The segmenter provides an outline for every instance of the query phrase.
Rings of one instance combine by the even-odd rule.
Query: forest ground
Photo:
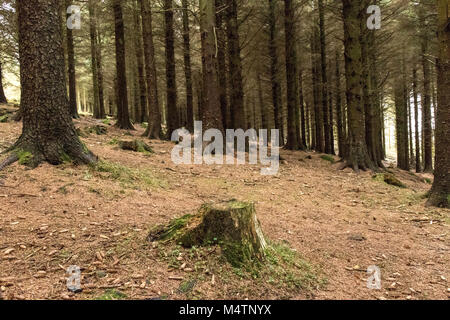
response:
[[[148,141],[155,153],[148,154],[119,150],[116,144],[117,140],[139,137],[145,130],[136,124],[136,131],[125,132],[87,117],[76,121],[76,126],[82,128],[99,124],[108,126],[108,135],[87,134],[82,140],[99,158],[106,161],[104,172],[84,166],[77,167],[70,164],[54,166],[45,163],[32,171],[16,163],[0,174],[0,299],[256,299],[450,299],[449,210],[425,207],[424,195],[430,188],[431,175],[413,174],[389,168],[408,187],[403,189],[375,180],[370,172],[356,174],[349,169],[338,171],[338,165],[325,160],[318,153],[281,151],[282,161],[278,176],[260,176],[260,165],[226,166],[188,165],[176,166],[170,159],[173,142]],[[300,254],[322,280],[309,287],[285,279],[277,284],[266,278],[261,280],[217,262],[216,251],[196,252],[149,243],[146,239],[149,230],[156,225],[195,211],[205,202],[232,199],[254,201],[265,236],[275,242],[283,242]],[[21,123],[0,123],[0,152],[17,139],[21,130]],[[66,285],[67,267],[71,265],[79,265],[82,271],[83,292],[76,294],[68,292]],[[366,269],[370,264],[381,268],[382,290],[371,290],[366,287]]]

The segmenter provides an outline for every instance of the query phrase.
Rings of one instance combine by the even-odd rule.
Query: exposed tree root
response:
[[[12,155],[6,158],[0,165],[0,171],[1,171],[5,168],[19,160],[19,159],[18,155],[14,154],[12,154]]]

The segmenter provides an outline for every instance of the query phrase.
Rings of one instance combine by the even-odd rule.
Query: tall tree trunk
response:
[[[279,62],[277,50],[276,40],[277,36],[276,29],[276,22],[275,13],[277,0],[269,0],[269,11],[268,20],[270,37],[269,38],[270,71],[271,82],[272,88],[272,101],[273,105],[274,119],[275,129],[278,129],[280,132],[280,146],[284,145],[283,127],[282,116],[282,112],[281,85],[279,79]]]
[[[343,120],[343,116],[341,92],[342,91],[341,86],[341,75],[340,70],[339,55],[336,49],[335,71],[336,93],[336,100],[337,122],[338,144],[339,157],[343,157],[345,153],[344,151],[345,143],[345,133]]]
[[[233,127],[236,129],[240,128],[245,129],[246,127],[246,122],[244,104],[244,97],[242,73],[242,65],[240,41],[238,26],[238,9],[236,0],[225,0],[227,5],[226,18],[226,26],[228,46],[229,79],[231,84],[230,101],[230,113],[232,117]]]
[[[349,128],[348,139],[348,150],[345,157],[346,162],[345,166],[350,166],[356,171],[369,168],[374,170],[374,166],[370,158],[366,147],[364,121],[364,113],[361,96],[362,88],[362,63],[360,37],[360,22],[362,18],[362,13],[359,0],[343,0],[344,41],[345,49],[345,62],[347,89],[346,92],[347,97],[348,119]]]
[[[307,148],[308,146],[306,134],[306,125],[305,108],[304,104],[305,104],[304,98],[303,81],[303,71],[301,68],[299,71],[299,97],[300,109],[301,129],[301,140],[300,140],[304,147]]]
[[[68,66],[69,93],[69,112],[73,118],[79,118],[77,107],[77,98],[76,85],[75,62],[74,45],[73,32],[71,28],[67,28],[66,35],[67,44]],[[65,0],[65,7],[67,8],[72,5],[72,0]],[[66,17],[69,18],[71,14],[67,13]]]
[[[432,155],[432,138],[431,115],[431,106],[430,83],[430,69],[428,60],[427,56],[428,52],[428,39],[425,37],[423,37],[422,42],[422,57],[423,79],[423,100],[422,106],[423,118],[423,122],[424,156],[424,172],[433,172]]]
[[[331,148],[330,133],[329,109],[328,106],[328,87],[327,72],[326,49],[325,28],[324,7],[323,0],[318,0],[319,14],[319,34],[321,66],[321,71],[322,77],[321,81],[322,101],[322,112],[324,129],[325,153],[331,154],[332,152]]]
[[[59,164],[70,159],[78,163],[91,163],[96,161],[96,157],[82,144],[78,137],[69,112],[69,104],[66,93],[65,74],[65,61],[63,47],[63,40],[61,14],[61,6],[63,2],[59,0],[42,1],[38,0],[17,1],[19,40],[19,49],[21,92],[21,106],[23,113],[23,124],[22,133],[18,140],[9,151],[13,154],[0,165],[0,170],[9,164],[19,159],[19,154],[23,155],[20,162],[33,167],[44,161],[54,164]],[[40,21],[34,25],[29,21]],[[24,153],[28,155],[23,158]]]
[[[438,40],[439,46],[438,77],[437,85],[438,93],[438,103],[436,123],[436,164],[434,181],[427,204],[430,205],[450,208],[450,147],[450,86],[450,27],[449,23],[450,19],[449,3],[445,0],[437,0],[438,22]]]
[[[93,117],[100,120],[99,95],[98,72],[97,55],[97,33],[96,29],[97,19],[96,9],[97,4],[95,0],[89,0],[88,6],[89,12],[90,31],[91,53],[91,69],[92,73],[93,93]]]
[[[226,31],[223,23],[225,12],[224,0],[216,0],[216,25],[217,47],[217,66],[220,95],[220,99],[222,118],[223,125],[224,129],[233,127],[230,122],[230,118],[227,95],[228,89],[228,83],[226,67]]]
[[[98,86],[99,106],[99,117],[102,119],[106,117],[104,98],[103,72],[102,61],[102,45],[101,34],[99,28],[97,28],[97,38],[98,42],[96,47],[97,57],[96,62],[97,60],[97,76]]]
[[[141,20],[139,12],[137,5],[137,0],[133,0],[133,9],[134,26],[136,33],[134,36],[135,54],[136,61],[137,63],[139,96],[138,107],[136,117],[136,121],[141,123],[145,121],[147,106],[146,88],[144,68],[144,57],[142,42],[142,37]]]
[[[407,103],[405,98],[404,91],[405,84],[402,80],[398,80],[394,89],[395,103],[396,132],[397,152],[397,164],[398,168],[405,170],[409,170],[408,138],[408,132],[407,107]]]
[[[200,25],[202,45],[203,92],[202,115],[203,127],[202,125],[203,131],[205,131],[212,128],[224,131],[220,106],[220,99],[217,75],[216,63],[215,28],[215,3],[211,0],[200,0]]]
[[[186,95],[187,125],[187,129],[192,132],[194,125],[194,116],[193,111],[194,107],[193,98],[193,90],[192,75],[191,64],[190,41],[190,34],[189,17],[188,0],[182,0],[183,14],[183,28],[184,62],[184,66],[186,86]]]
[[[416,67],[414,67],[413,72],[413,88],[414,104],[414,108],[415,130],[415,163],[416,171],[417,173],[421,172],[421,151],[420,144],[419,129],[419,125],[418,114],[419,116],[418,107],[418,101],[417,80],[417,72]]]
[[[4,92],[3,85],[3,79],[2,66],[1,55],[0,58],[0,103],[7,103],[7,99]]]
[[[295,27],[295,12],[292,0],[284,0],[285,4],[285,50],[286,62],[286,88],[287,92],[288,128],[287,142],[285,148],[292,150],[297,150],[301,148],[300,142],[298,141],[296,115],[296,111],[298,107],[298,99],[297,94],[298,90],[297,83],[297,59],[295,43],[296,34]]]
[[[141,9],[142,20],[143,43],[144,49],[145,67],[147,94],[148,116],[148,127],[144,135],[152,139],[158,139],[162,138],[161,127],[161,114],[159,102],[155,56],[155,48],[153,40],[152,19],[152,14],[151,9],[147,0],[139,0]]]
[[[318,30],[314,25],[313,29],[311,41],[312,59],[312,83],[313,87],[314,109],[314,125],[315,136],[314,149],[318,152],[324,152],[325,150],[323,115],[322,117],[323,109],[321,103],[322,91],[320,72],[321,72],[319,55],[318,36]]]
[[[130,121],[128,105],[127,83],[126,72],[125,49],[124,26],[122,8],[122,0],[114,0],[113,5],[115,28],[116,65],[117,83],[117,92],[118,96],[117,107],[117,116],[118,120],[116,125],[121,129],[134,129]]]
[[[177,94],[176,73],[174,40],[174,21],[173,0],[164,0],[165,35],[165,47],[166,69],[166,81],[167,123],[167,129],[166,138],[170,139],[173,131],[179,128],[179,121],[177,103]]]

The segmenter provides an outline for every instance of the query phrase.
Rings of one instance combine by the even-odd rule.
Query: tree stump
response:
[[[156,241],[173,240],[185,247],[212,245],[216,244],[220,246],[223,254],[230,264],[237,267],[258,262],[262,262],[265,258],[265,253],[267,245],[258,220],[256,216],[255,208],[253,203],[242,202],[231,200],[231,201],[214,204],[206,204],[201,207],[197,214],[193,215],[187,215],[172,221],[166,226],[159,226],[150,232],[149,237],[149,241]]]
[[[140,140],[122,140],[124,141],[119,141],[119,148],[123,150],[125,150],[137,152],[149,153],[153,153],[153,149],[148,145],[144,142]]]

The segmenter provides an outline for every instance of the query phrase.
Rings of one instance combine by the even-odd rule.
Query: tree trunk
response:
[[[100,114],[99,97],[98,71],[97,56],[97,32],[96,28],[97,20],[96,8],[97,4],[95,0],[89,0],[88,6],[89,12],[89,25],[91,48],[91,69],[92,73],[93,93],[93,114],[94,118],[99,119],[101,118]]]
[[[219,85],[220,95],[220,99],[222,118],[223,125],[224,129],[232,128],[230,121],[231,118],[229,110],[227,94],[228,92],[228,83],[226,61],[226,32],[223,21],[225,16],[224,5],[223,0],[216,0],[216,25],[217,47],[217,68]]]
[[[413,73],[413,88],[414,104],[414,108],[415,130],[415,163],[416,171],[417,173],[421,172],[421,151],[420,144],[419,129],[419,125],[418,114],[419,116],[418,107],[418,102],[417,81],[417,71],[415,67],[414,66]]]
[[[319,55],[318,34],[316,26],[313,26],[311,41],[312,69],[312,84],[313,88],[314,110],[314,130],[315,134],[314,149],[318,152],[324,152],[325,148],[323,118],[322,114],[324,109],[321,106],[321,96],[322,98],[321,90],[322,86],[321,85],[320,72],[321,72]]]
[[[449,21],[450,21],[448,0],[437,0],[438,22],[438,40],[439,46],[438,77],[437,85],[438,93],[438,103],[436,123],[436,164],[434,181],[427,204],[430,205],[450,208],[450,147],[450,87],[450,30]]]
[[[280,132],[280,146],[284,145],[283,127],[282,116],[282,100],[281,95],[282,95],[278,72],[278,57],[276,41],[277,34],[276,33],[276,17],[275,19],[276,0],[269,0],[269,17],[268,22],[270,31],[269,44],[270,66],[270,73],[272,89],[272,99],[274,115],[274,119],[275,129],[278,129]]]
[[[74,47],[73,30],[69,28],[66,28],[67,51],[68,61],[68,69],[69,91],[69,112],[73,118],[79,118],[77,107],[77,98],[76,85],[75,62]],[[72,5],[72,0],[65,0],[65,9]],[[71,14],[67,13],[65,18],[69,18]]]
[[[166,69],[166,79],[167,123],[167,129],[166,138],[170,140],[172,132],[178,129],[180,124],[179,121],[177,103],[177,95],[176,72],[175,58],[174,37],[174,21],[173,0],[164,0],[165,33],[165,47]]]
[[[19,49],[21,92],[21,106],[23,114],[23,124],[22,133],[18,140],[10,150],[13,154],[0,165],[0,171],[6,165],[18,160],[22,164],[34,167],[43,161],[47,161],[52,164],[59,164],[70,159],[77,163],[88,163],[95,162],[96,158],[81,142],[78,137],[69,112],[69,104],[66,93],[65,74],[65,61],[63,47],[63,38],[61,24],[61,5],[64,3],[59,0],[49,0],[43,2],[39,0],[30,0],[17,2],[19,41]],[[40,21],[32,25],[30,21]]]
[[[224,132],[221,110],[220,109],[220,99],[217,75],[216,62],[215,32],[215,6],[214,1],[208,0],[200,0],[200,26],[202,46],[202,60],[203,82],[203,96],[202,111],[203,131],[210,129],[217,129]]]
[[[185,247],[200,246],[215,244],[219,244],[222,249],[222,253],[230,264],[235,267],[241,267],[256,262],[260,262],[264,261],[267,244],[261,229],[260,224],[256,216],[254,204],[234,201],[230,201],[216,204],[207,204],[202,206],[196,215],[186,215],[180,218],[174,220],[166,226],[159,226],[152,230],[147,238],[151,241],[163,240],[173,240]]]
[[[115,28],[116,65],[118,98],[117,105],[117,116],[118,120],[116,125],[121,129],[130,130],[128,129],[134,130],[133,126],[130,121],[129,114],[128,104],[127,83],[126,72],[125,49],[124,26],[122,10],[122,0],[114,0],[113,5]]]
[[[285,4],[285,39],[286,73],[287,106],[288,114],[288,129],[287,142],[285,147],[290,150],[300,150],[300,144],[298,140],[296,121],[296,110],[298,107],[297,93],[298,89],[297,84],[297,59],[295,43],[296,32],[295,31],[295,15],[292,0],[284,0]]]
[[[324,17],[324,9],[323,0],[318,0],[319,16],[319,38],[320,48],[321,70],[321,77],[322,107],[322,111],[324,130],[325,153],[331,154],[330,127],[329,115],[328,100],[328,85],[327,74],[326,47]]]
[[[1,56],[0,58],[0,103],[4,103],[5,104],[7,103],[7,99],[4,92],[3,85],[3,78],[2,69],[2,65]]]
[[[308,146],[306,134],[306,128],[305,105],[304,97],[303,80],[303,71],[304,70],[300,69],[299,74],[299,97],[300,109],[301,129],[301,142],[304,147],[307,148]]]
[[[432,153],[432,138],[431,115],[431,106],[430,83],[430,69],[428,60],[427,56],[428,52],[428,40],[425,36],[422,40],[422,54],[423,80],[423,96],[424,100],[422,104],[423,120],[423,126],[424,160],[424,172],[433,172]]]
[[[226,26],[228,45],[229,78],[231,83],[230,94],[230,113],[233,118],[232,120],[234,129],[246,129],[246,122],[244,104],[243,79],[242,78],[242,64],[240,42],[238,26],[238,15],[237,0],[225,0],[227,5],[226,18]]]
[[[407,102],[405,101],[404,90],[405,83],[401,80],[397,80],[397,83],[394,89],[395,101],[396,132],[397,152],[397,164],[398,168],[405,170],[409,170],[408,138],[407,125],[408,127],[407,116]]]
[[[145,121],[147,109],[146,85],[145,81],[144,66],[144,56],[142,44],[142,34],[140,17],[139,12],[137,5],[137,0],[133,0],[133,4],[134,10],[133,9],[134,21],[134,26],[136,33],[134,36],[135,52],[135,56],[137,64],[138,78],[138,86],[139,90],[138,94],[139,96],[137,112],[136,117],[136,121],[141,123]]]
[[[336,66],[335,72],[336,92],[336,100],[337,122],[338,144],[339,157],[343,157],[345,153],[344,151],[345,143],[345,133],[343,119],[342,101],[341,94],[342,89],[341,88],[341,77],[339,61],[339,55],[336,49],[336,58],[335,62]]]
[[[362,13],[359,0],[343,0],[344,41],[345,49],[345,62],[347,89],[346,91],[347,101],[349,130],[348,135],[348,150],[345,157],[346,162],[345,166],[351,166],[356,172],[360,169],[374,169],[374,166],[369,156],[366,145],[365,136],[364,112],[362,104],[361,94],[362,90],[362,63],[360,37],[360,22],[362,18]]]
[[[152,139],[158,139],[162,138],[161,131],[161,114],[159,102],[155,56],[155,49],[153,40],[152,21],[152,14],[151,9],[147,0],[139,0],[141,9],[142,20],[143,44],[144,48],[145,68],[147,91],[148,115],[148,127],[144,135]]]
[[[194,128],[194,116],[193,111],[194,107],[193,98],[193,90],[192,75],[191,64],[190,41],[189,13],[188,4],[188,0],[182,0],[183,14],[183,38],[184,60],[184,66],[186,86],[186,100],[187,128],[191,133]]]

